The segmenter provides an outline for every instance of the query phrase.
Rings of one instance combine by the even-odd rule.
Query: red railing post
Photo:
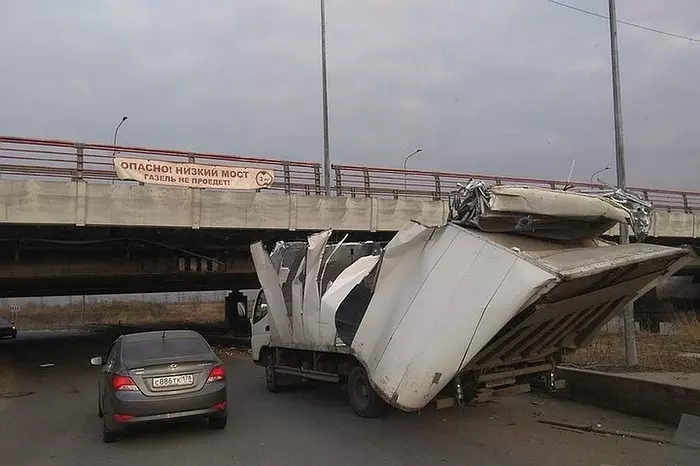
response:
[[[321,194],[321,168],[320,164],[316,164],[313,168],[314,172],[314,176],[315,192],[316,196]]]
[[[336,166],[337,167],[333,167],[335,171],[336,195],[338,196],[342,196],[342,186],[341,173],[340,168]]]
[[[365,197],[371,197],[370,176],[369,171],[367,167],[363,167],[363,173],[364,187]]]
[[[291,176],[290,175],[290,171],[289,162],[287,161],[282,161],[283,168],[284,186],[284,191],[286,194],[290,194],[291,190],[290,181]]]
[[[76,150],[76,173],[74,177],[73,176],[73,181],[79,180],[83,180],[84,170],[84,144],[80,143],[75,143],[74,146]]]

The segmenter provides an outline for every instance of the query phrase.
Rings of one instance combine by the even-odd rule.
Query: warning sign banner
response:
[[[242,167],[208,165],[184,163],[174,163],[155,160],[138,159],[115,157],[114,164],[118,178],[124,180],[132,180],[144,183],[189,187],[194,188],[210,188],[240,190],[250,190],[270,187],[274,182],[274,174],[273,170],[253,169]]]

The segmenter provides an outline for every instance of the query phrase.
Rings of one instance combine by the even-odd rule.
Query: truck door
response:
[[[268,312],[268,307],[263,288],[257,294],[251,320],[251,340],[252,356],[254,361],[258,361],[260,356],[260,351],[263,346],[269,345],[270,339],[270,326]]]

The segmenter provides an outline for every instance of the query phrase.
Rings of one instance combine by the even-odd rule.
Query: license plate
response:
[[[152,383],[154,388],[160,388],[175,387],[191,385],[194,383],[194,374],[186,374],[188,375],[173,376],[161,377],[153,378]]]

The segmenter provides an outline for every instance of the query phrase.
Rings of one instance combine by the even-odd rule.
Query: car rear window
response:
[[[130,361],[140,361],[164,358],[181,357],[193,355],[206,354],[211,352],[206,342],[200,338],[166,338],[143,341],[125,342],[122,350],[124,359]]]

